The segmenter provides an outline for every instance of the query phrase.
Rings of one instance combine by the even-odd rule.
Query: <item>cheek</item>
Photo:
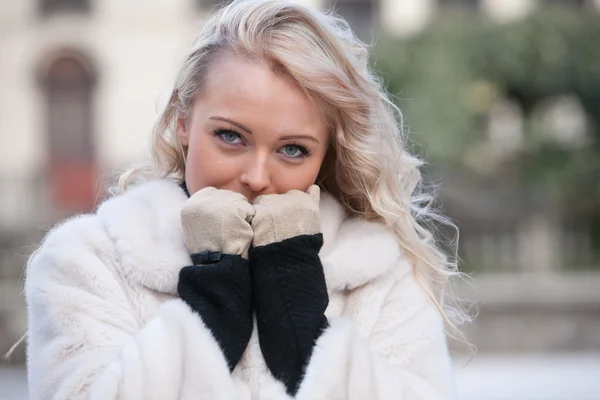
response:
[[[224,188],[228,186],[230,182],[236,179],[238,172],[237,164],[223,154],[211,141],[209,135],[206,135],[209,140],[202,140],[192,141],[188,150],[188,156],[186,162],[186,183],[191,194],[204,188],[210,186],[220,188]]]
[[[273,178],[273,185],[277,194],[282,194],[292,190],[307,191],[310,186],[314,184],[318,176],[321,164],[320,160],[311,160],[311,162],[295,168],[289,169],[283,173],[276,174]]]

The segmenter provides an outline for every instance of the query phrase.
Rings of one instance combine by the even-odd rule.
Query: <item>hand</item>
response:
[[[257,198],[254,203],[255,214],[252,220],[252,227],[254,231],[253,247],[262,246],[302,235],[312,235],[320,233],[320,221],[319,208],[320,190],[317,185],[312,185],[307,192],[293,190],[281,195],[264,195]]]
[[[220,252],[224,254],[239,255],[247,259],[249,248],[253,238],[253,231],[250,223],[255,213],[254,209],[243,195],[227,190],[220,190],[213,187],[207,187],[195,193],[183,206],[181,212],[181,220],[186,248],[190,254],[208,251]]]

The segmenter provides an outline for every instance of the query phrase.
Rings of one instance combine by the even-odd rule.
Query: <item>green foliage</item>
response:
[[[584,196],[598,204],[600,197],[600,91],[600,15],[562,11],[540,13],[528,19],[509,25],[495,25],[474,15],[453,16],[439,19],[424,33],[408,40],[381,38],[376,47],[376,66],[403,111],[405,124],[413,140],[426,151],[425,158],[439,167],[474,171],[481,175],[496,176],[504,171],[518,171],[514,176],[521,185],[547,193],[565,201]],[[534,111],[544,100],[561,95],[571,95],[578,99],[588,117],[588,142],[583,146],[566,146],[547,140],[539,140],[543,136]],[[492,105],[500,98],[510,99],[518,103],[524,115],[524,143],[517,153],[508,158],[496,163],[488,156],[489,142],[484,129]],[[480,165],[479,169],[473,167],[474,160]]]

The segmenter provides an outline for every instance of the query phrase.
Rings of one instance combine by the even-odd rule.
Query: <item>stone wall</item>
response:
[[[456,288],[463,298],[475,299],[479,309],[479,313],[474,323],[466,329],[467,337],[478,349],[479,353],[517,353],[590,352],[600,353],[600,316],[600,273],[588,273],[566,274],[489,274],[477,277],[468,285],[464,284]]]

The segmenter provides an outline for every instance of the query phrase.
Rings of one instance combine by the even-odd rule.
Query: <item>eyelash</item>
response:
[[[240,139],[244,139],[242,135],[230,129],[217,129],[213,131],[213,135],[220,138],[224,143],[234,146],[238,144],[227,142],[224,138],[223,140],[223,135],[228,134],[233,134],[237,135]],[[310,149],[300,144],[291,142],[283,146],[284,147],[292,146],[295,147],[302,153],[303,157],[307,157],[311,155]],[[299,157],[287,157],[292,159],[297,158],[301,158]]]
[[[220,138],[224,143],[232,145],[236,145],[227,141],[222,137],[226,134],[233,134],[237,135],[240,139],[243,139],[242,135],[232,130],[228,129],[217,129],[213,131],[213,135],[216,137]]]

